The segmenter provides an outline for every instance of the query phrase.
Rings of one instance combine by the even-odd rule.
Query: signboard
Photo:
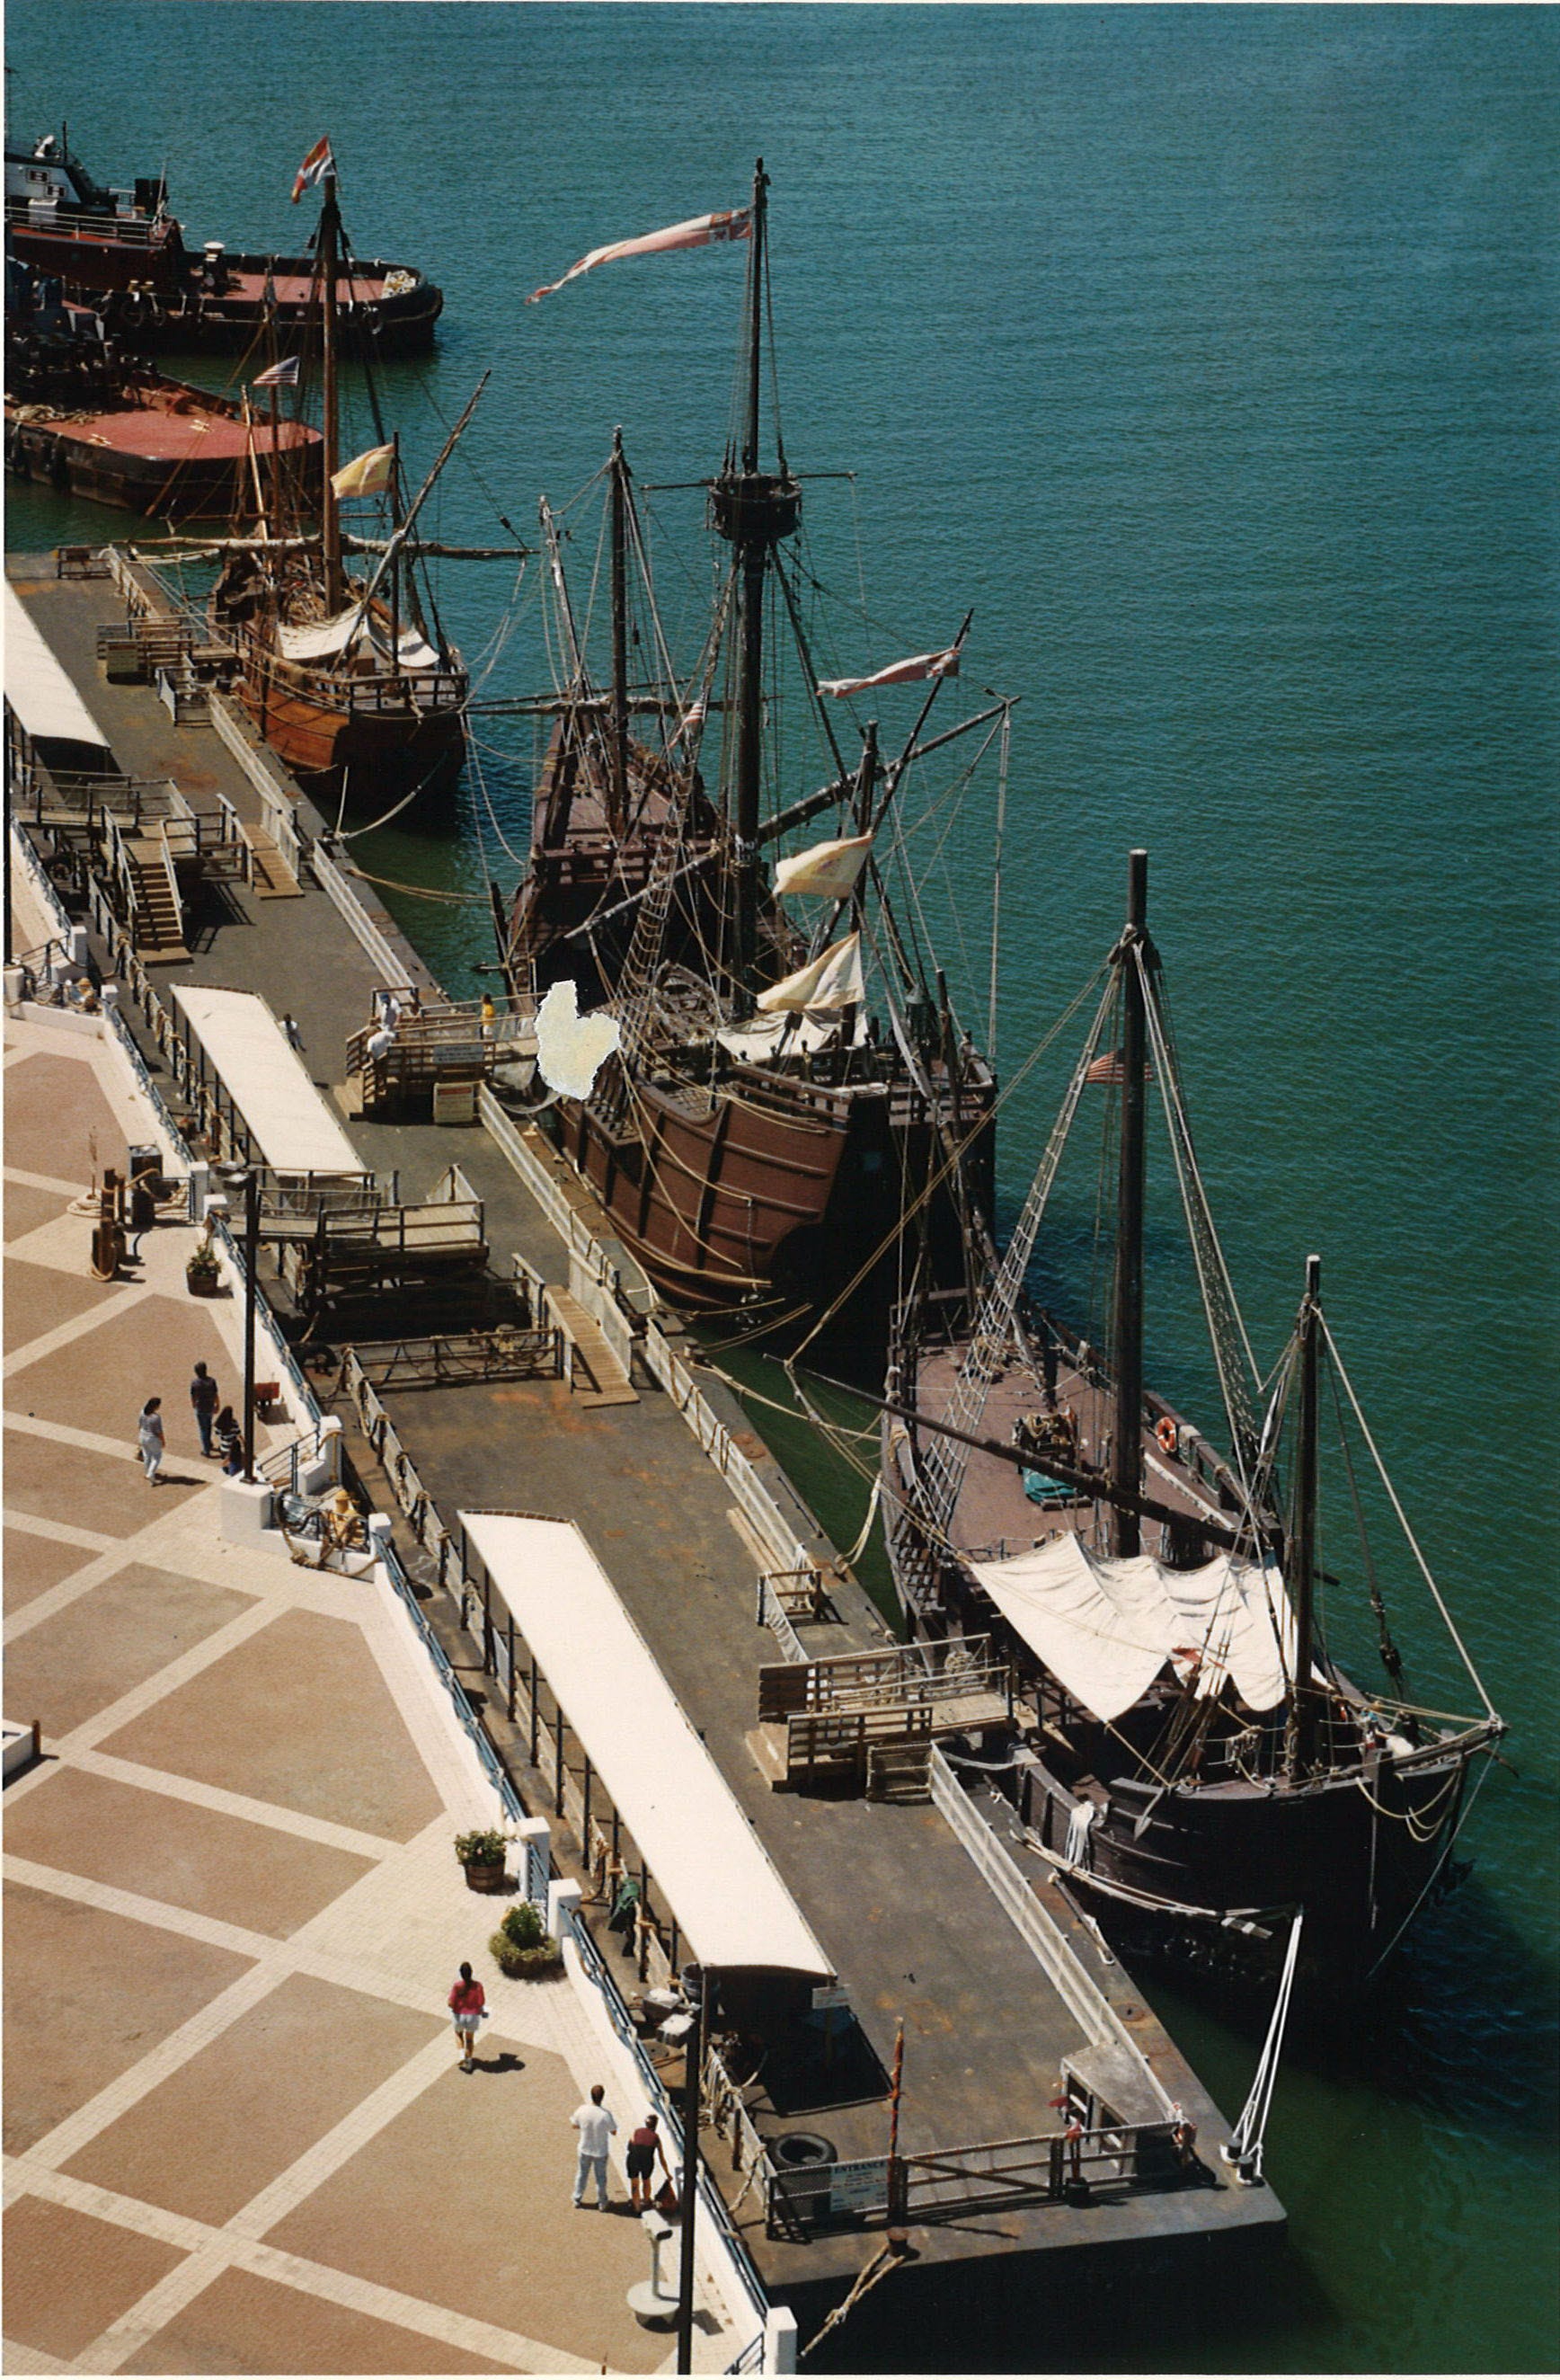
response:
[[[887,2192],[887,2159],[881,2157],[833,2165],[827,2170],[829,2212],[833,2214],[869,2210],[885,2203]]]
[[[837,1985],[814,1986],[811,1996],[811,2005],[814,2011],[849,2008],[850,2003],[848,1993],[842,1986]]]

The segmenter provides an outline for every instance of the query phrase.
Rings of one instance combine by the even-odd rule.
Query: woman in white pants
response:
[[[161,1412],[161,1398],[153,1396],[148,1399],[140,1413],[139,1420],[139,1444],[148,1483],[155,1486],[165,1450],[164,1427]]]

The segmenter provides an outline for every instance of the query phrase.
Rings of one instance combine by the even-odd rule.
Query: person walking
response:
[[[165,1431],[161,1411],[162,1399],[153,1395],[146,1401],[139,1418],[138,1434],[139,1445],[148,1484],[155,1485],[165,1451]]]
[[[610,2210],[607,2173],[609,2141],[617,2130],[614,2115],[604,2106],[604,2086],[598,2084],[592,2086],[588,2101],[576,2109],[570,2120],[580,2135],[575,2182],[573,2202],[575,2207],[583,2206],[587,2181],[593,2173],[596,2180],[598,2211]]]
[[[655,2165],[658,2155],[669,2184],[671,2177],[659,2129],[659,2116],[652,2110],[630,2136],[626,2155],[626,2166],[633,2212],[641,2214],[648,2210],[653,2203]]]
[[[230,1404],[224,1404],[217,1415],[214,1425],[215,1451],[222,1461],[224,1473],[236,1476],[242,1472],[244,1464],[243,1433]]]
[[[453,2026],[461,2048],[460,2067],[463,2071],[473,2071],[477,2032],[486,2014],[484,1985],[473,1978],[473,1971],[469,1962],[461,1962],[457,1980],[449,1996],[448,2004],[452,2013]]]
[[[204,1362],[197,1361],[188,1391],[200,1435],[202,1454],[209,1458],[213,1454],[212,1430],[219,1402],[219,1390]]]

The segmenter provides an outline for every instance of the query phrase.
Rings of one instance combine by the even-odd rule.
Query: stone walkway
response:
[[[199,1355],[231,1396],[240,1381],[241,1315],[232,1299],[191,1302],[182,1283],[188,1227],[161,1223],[126,1280],[103,1285],[88,1272],[89,1220],[70,1204],[145,1129],[103,1042],[13,1019],[6,1035],[5,1706],[7,1718],[41,1721],[46,1757],[6,1790],[5,2327],[9,2372],[272,2373],[656,2370],[670,2367],[668,2338],[640,2330],[623,2299],[649,2265],[639,2225],[572,2209],[573,2109],[600,2070],[595,2034],[568,1983],[507,1984],[485,1953],[499,1907],[471,1900],[451,1851],[456,1830],[492,1818],[491,1793],[393,1595],[220,1538],[216,1466],[200,1456],[187,1384]],[[458,2071],[443,2002],[463,1956],[485,1981],[493,2015],[473,2075]],[[132,1443],[136,1413],[148,1393],[163,1394],[169,1438],[163,1485],[147,1485]],[[707,2305],[695,2333],[698,2367],[719,2371],[743,2342]]]

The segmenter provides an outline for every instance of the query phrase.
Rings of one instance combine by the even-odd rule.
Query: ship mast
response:
[[[760,394],[766,250],[766,177],[761,158],[756,165],[751,219],[746,346],[747,370],[741,459],[731,457],[711,488],[713,525],[736,552],[738,629],[733,832],[735,844],[734,892],[728,965],[739,1014],[751,1008],[760,890],[758,843],[762,765],[763,641],[766,581],[775,546],[797,528],[801,493],[782,461],[775,472],[761,471],[759,458]]]
[[[1121,1110],[1115,1297],[1114,1366],[1116,1396],[1113,1439],[1113,1550],[1119,1559],[1136,1557],[1141,1549],[1140,1522],[1135,1504],[1140,1484],[1143,1396],[1143,1218],[1145,1176],[1145,1120],[1146,971],[1157,962],[1146,931],[1148,856],[1144,849],[1130,853],[1128,914],[1125,930],[1115,953],[1121,987]]]
[[[626,551],[627,468],[620,427],[615,431],[610,471],[611,495],[611,624],[612,669],[611,731],[607,807],[609,829],[619,839],[626,832],[628,803],[628,726]]]
[[[1288,1593],[1295,1617],[1296,1639],[1292,1714],[1288,1743],[1288,1766],[1291,1776],[1309,1765],[1314,1747],[1316,1709],[1312,1678],[1315,1636],[1316,1519],[1319,1419],[1318,1381],[1320,1325],[1319,1257],[1312,1254],[1307,1260],[1305,1291],[1299,1318],[1300,1397],[1293,1517],[1288,1541]]]
[[[337,375],[337,318],[336,297],[340,224],[334,172],[324,175],[324,200],[320,223],[318,249],[322,291],[322,391],[323,474],[321,525],[326,609],[333,615],[345,605],[345,590],[342,554],[339,504],[332,480],[339,466],[339,399]]]

